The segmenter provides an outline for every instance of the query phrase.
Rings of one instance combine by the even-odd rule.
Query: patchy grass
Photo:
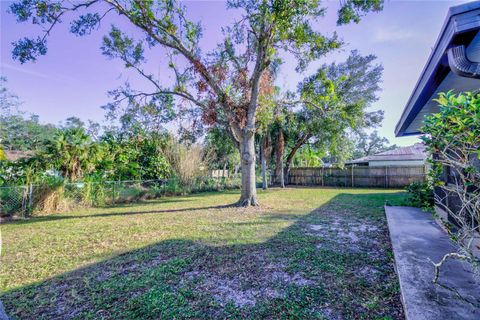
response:
[[[1,268],[2,300],[9,315],[19,319],[113,319],[236,318],[401,319],[403,315],[383,207],[386,200],[393,204],[401,204],[405,196],[402,192],[386,190],[296,188],[283,190],[275,189],[258,194],[262,207],[245,209],[229,207],[239,197],[238,192],[209,193],[102,209],[92,209],[31,219],[2,225],[3,245]]]

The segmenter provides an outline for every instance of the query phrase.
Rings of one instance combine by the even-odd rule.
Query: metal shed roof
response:
[[[4,150],[5,155],[7,159],[8,160],[13,162],[24,158],[29,158],[33,156],[34,154],[34,152],[30,151],[10,150]]]

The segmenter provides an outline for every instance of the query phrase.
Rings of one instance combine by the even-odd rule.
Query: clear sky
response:
[[[30,24],[17,24],[13,15],[6,13],[11,1],[0,0],[0,73],[8,78],[8,88],[18,95],[23,102],[22,109],[39,115],[42,122],[57,123],[70,116],[77,116],[84,120],[90,119],[101,122],[105,112],[99,107],[110,101],[107,95],[107,91],[114,89],[128,80],[135,86],[146,86],[131,73],[126,72],[119,61],[109,60],[100,53],[101,37],[109,31],[111,23],[120,24],[135,34],[136,30],[114,16],[104,21],[100,29],[89,36],[77,37],[69,33],[68,19],[56,28],[48,41],[48,55],[39,58],[37,62],[22,65],[11,58],[11,42],[27,35],[38,34],[39,30]],[[317,25],[328,34],[336,30],[347,44],[342,50],[330,54],[318,63],[312,65],[304,74],[295,74],[293,62],[287,60],[282,68],[277,85],[293,89],[300,80],[314,72],[320,63],[335,61],[344,61],[350,50],[357,49],[364,55],[372,53],[385,68],[380,99],[372,108],[385,110],[385,119],[380,134],[386,137],[393,143],[407,145],[417,141],[416,138],[395,138],[393,132],[396,124],[436,40],[449,7],[467,1],[386,1],[384,12],[370,14],[359,24],[340,27],[335,26],[337,1],[325,2],[328,9],[327,17]],[[202,48],[206,50],[212,49],[222,39],[220,30],[238,15],[234,12],[226,11],[224,1],[185,1],[191,20],[201,21],[204,29]],[[157,51],[149,55],[149,68],[156,68],[154,74],[167,77],[161,66],[162,54]]]

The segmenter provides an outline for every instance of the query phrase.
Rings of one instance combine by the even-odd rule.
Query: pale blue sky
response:
[[[137,79],[133,73],[125,72],[120,62],[107,60],[100,52],[101,38],[109,30],[111,21],[122,24],[128,28],[132,28],[116,19],[104,22],[100,30],[89,36],[80,38],[68,33],[68,23],[58,26],[49,39],[49,53],[34,63],[21,64],[11,59],[11,42],[26,35],[36,34],[39,30],[28,24],[16,24],[14,17],[6,13],[7,7],[12,2],[0,0],[0,47],[1,74],[7,77],[9,88],[19,96],[23,102],[22,109],[40,115],[42,122],[57,123],[70,116],[77,116],[85,120],[103,121],[104,111],[99,107],[110,101],[106,91],[116,88],[127,79],[137,86],[147,85]],[[360,24],[341,27],[335,27],[336,10],[338,2],[325,2],[329,9],[326,19],[322,20],[318,26],[328,34],[336,30],[348,45],[341,51],[334,52],[318,63],[312,65],[304,74],[295,74],[293,63],[287,61],[281,70],[278,85],[293,89],[302,78],[314,72],[320,63],[335,61],[342,61],[352,49],[357,49],[364,55],[372,53],[378,56],[378,60],[385,68],[380,99],[371,109],[385,109],[385,119],[382,127],[379,131],[393,143],[407,145],[416,142],[416,138],[394,138],[394,128],[435,42],[450,6],[466,2],[465,1],[386,1],[384,12],[367,15]],[[194,20],[201,20],[204,27],[202,46],[205,50],[212,49],[221,39],[220,29],[235,18],[235,12],[226,11],[224,1],[186,1],[190,17]],[[155,52],[149,55],[149,67],[156,68],[156,74],[167,77],[160,65],[162,58],[161,52]]]

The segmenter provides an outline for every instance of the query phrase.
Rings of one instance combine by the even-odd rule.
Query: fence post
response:
[[[117,182],[113,181],[112,186],[112,204],[115,204],[115,187],[116,183]]]
[[[323,188],[324,185],[324,167],[322,167],[321,170],[321,182]]]
[[[29,186],[29,193],[28,198],[29,196],[28,205],[28,210],[31,210],[33,206],[33,186],[31,183]]]
[[[354,165],[352,165],[351,168],[351,179],[352,189],[354,186]]]
[[[388,188],[389,184],[388,171],[388,166],[385,166],[385,188]]]
[[[28,186],[22,186],[21,188],[23,189],[22,194],[23,192],[22,199],[22,210],[23,218],[26,218],[28,207],[27,201],[28,203]]]

